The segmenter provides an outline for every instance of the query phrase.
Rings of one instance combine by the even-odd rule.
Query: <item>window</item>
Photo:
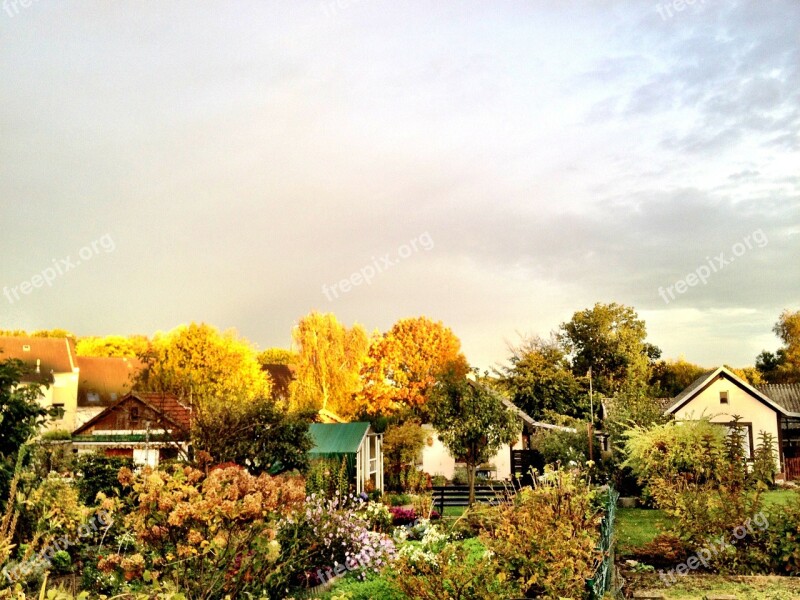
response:
[[[138,424],[139,420],[139,408],[137,407],[131,407],[129,415],[131,424]]]
[[[87,401],[92,403],[99,402],[100,398],[99,394],[96,392],[88,392],[87,395]]]
[[[720,404],[728,404],[728,391],[721,391],[720,394]]]
[[[743,438],[742,443],[744,455],[747,460],[752,460],[753,438],[752,423],[746,423],[740,421],[738,427],[740,428]],[[733,423],[722,423],[718,424],[726,428],[726,435],[730,434],[730,433],[733,428]]]
[[[64,403],[53,403],[52,406],[55,419],[63,419],[65,414]]]

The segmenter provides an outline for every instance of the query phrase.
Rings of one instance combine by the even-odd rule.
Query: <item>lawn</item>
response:
[[[669,518],[661,510],[643,509],[629,509],[619,508],[617,515],[617,548],[620,555],[624,556],[630,554],[632,550],[649,542],[660,532],[662,526],[667,524]],[[767,509],[782,505],[797,497],[799,492],[795,490],[775,490],[764,493],[763,498],[763,505]]]

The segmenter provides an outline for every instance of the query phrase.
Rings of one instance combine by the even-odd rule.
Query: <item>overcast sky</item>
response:
[[[80,335],[151,333],[193,320],[235,329],[262,348],[289,345],[291,326],[311,309],[334,312],[343,322],[384,330],[399,318],[425,314],[453,328],[472,364],[487,367],[506,359],[506,344],[525,334],[546,335],[578,310],[611,300],[632,305],[648,325],[649,339],[669,357],[683,356],[704,366],[752,364],[758,351],[779,346],[770,329],[784,308],[800,309],[800,2],[700,0],[678,12],[666,1],[393,2],[386,0],[247,2],[68,2],[6,0],[0,11],[0,286],[0,328],[66,328]]]

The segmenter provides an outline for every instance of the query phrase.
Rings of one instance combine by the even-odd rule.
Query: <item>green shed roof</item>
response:
[[[334,423],[330,424],[312,423],[309,427],[309,432],[314,442],[314,446],[309,453],[313,455],[323,455],[356,454],[363,439],[371,424],[364,422],[356,422],[354,423]]]

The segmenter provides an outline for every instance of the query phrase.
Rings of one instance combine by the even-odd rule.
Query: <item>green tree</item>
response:
[[[330,411],[345,419],[355,415],[354,397],[361,387],[360,370],[367,353],[368,339],[365,330],[358,324],[349,329],[342,325],[332,313],[313,312],[300,320],[293,332],[293,339],[299,355],[296,376],[290,387],[290,407],[296,411]]]
[[[514,442],[521,432],[521,424],[517,416],[507,408],[498,392],[469,379],[458,368],[448,370],[439,378],[427,402],[432,425],[436,429],[439,438],[455,458],[466,463],[469,483],[469,505],[474,502],[475,475],[477,467],[495,455],[502,445]],[[474,376],[479,377],[476,370]]]
[[[764,351],[757,357],[756,364],[757,369],[768,383],[800,383],[800,311],[792,312],[786,309],[780,316],[778,321],[773,328],[773,332],[777,335],[784,345],[775,352]]]
[[[519,346],[511,348],[510,366],[501,370],[502,386],[508,393],[515,404],[534,419],[544,419],[549,412],[580,418],[587,418],[589,414],[588,390],[584,382],[573,374],[566,354],[556,338],[546,340],[539,337],[535,337],[526,340]]]
[[[600,395],[612,396],[621,391],[647,387],[651,362],[660,357],[660,349],[646,342],[646,327],[633,308],[615,303],[606,304],[598,303],[592,308],[576,312],[570,321],[560,324],[559,339],[571,358],[572,370],[576,376],[584,376],[591,367],[594,388]]]
[[[305,471],[308,467],[308,452],[314,446],[309,431],[310,414],[283,413],[270,398],[257,401],[246,412],[233,412],[220,415],[214,427],[207,426],[195,432],[194,440],[197,447],[209,453],[219,462],[231,462],[244,466],[253,474],[268,473],[273,475],[286,471],[296,470]]]
[[[682,356],[675,360],[660,360],[653,365],[649,380],[652,396],[670,398],[676,396],[700,376],[705,373],[707,369],[687,361]]]
[[[21,384],[24,366],[20,360],[10,359],[0,363],[0,499],[4,499],[8,491],[8,487],[13,474],[17,454],[22,446],[34,437],[38,430],[47,420],[49,413],[37,400],[43,395],[39,384]]]

